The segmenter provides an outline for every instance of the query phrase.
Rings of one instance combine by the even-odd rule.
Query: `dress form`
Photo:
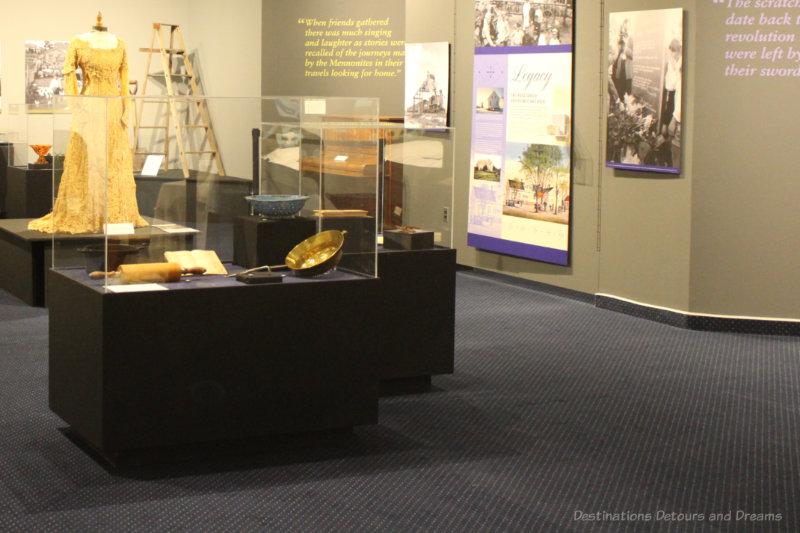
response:
[[[102,233],[105,223],[132,223],[137,227],[147,226],[147,222],[139,215],[132,169],[132,157],[127,127],[128,105],[128,72],[126,47],[123,40],[105,31],[98,14],[98,25],[88,33],[75,36],[70,42],[63,71],[65,91],[68,95],[78,95],[77,70],[82,70],[83,80],[80,94],[87,96],[107,96],[113,98],[75,98],[70,100],[72,115],[70,135],[65,154],[63,173],[52,212],[29,223],[29,229],[45,232],[71,233]]]
[[[92,48],[101,49],[112,49],[117,47],[119,41],[116,35],[105,31],[91,30],[91,31],[78,35],[78,37],[87,42]]]
[[[117,47],[119,42],[117,36],[107,31],[107,27],[102,25],[102,14],[98,11],[97,18],[97,22],[90,31],[79,35],[77,37],[89,43],[92,48],[103,49],[112,49]]]

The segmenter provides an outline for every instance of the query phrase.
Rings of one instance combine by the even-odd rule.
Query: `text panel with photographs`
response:
[[[676,174],[680,173],[681,143],[681,107],[683,32],[683,9],[666,9],[641,11],[609,13],[608,84],[608,106],[606,166],[611,168]]]
[[[557,2],[518,2],[478,0],[475,4],[475,48],[468,245],[482,249],[562,265],[568,265],[571,186],[572,47],[574,13],[572,0]]]

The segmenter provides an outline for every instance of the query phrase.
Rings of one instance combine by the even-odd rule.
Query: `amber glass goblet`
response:
[[[52,147],[52,145],[29,145],[33,150],[39,157],[35,164],[38,165],[47,165],[48,162],[45,157]]]

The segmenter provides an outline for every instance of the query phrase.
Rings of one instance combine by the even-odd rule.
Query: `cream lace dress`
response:
[[[70,133],[65,155],[64,168],[53,212],[29,223],[29,230],[75,234],[103,232],[103,223],[117,223],[132,222],[136,227],[146,226],[147,222],[139,215],[132,169],[132,155],[127,130],[128,102],[120,98],[90,98],[74,97],[67,100],[73,114]],[[96,48],[83,36],[76,36],[70,41],[64,68],[66,93],[71,96],[77,93],[76,69],[81,68],[83,75],[82,96],[128,96],[127,54],[124,42],[117,37],[116,47]]]

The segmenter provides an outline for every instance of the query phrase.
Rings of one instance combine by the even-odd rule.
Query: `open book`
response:
[[[181,268],[186,269],[196,267],[201,267],[205,268],[205,275],[211,275],[215,274],[226,275],[227,271],[214,250],[184,250],[182,251],[168,251],[164,253],[166,261],[180,264]]]

